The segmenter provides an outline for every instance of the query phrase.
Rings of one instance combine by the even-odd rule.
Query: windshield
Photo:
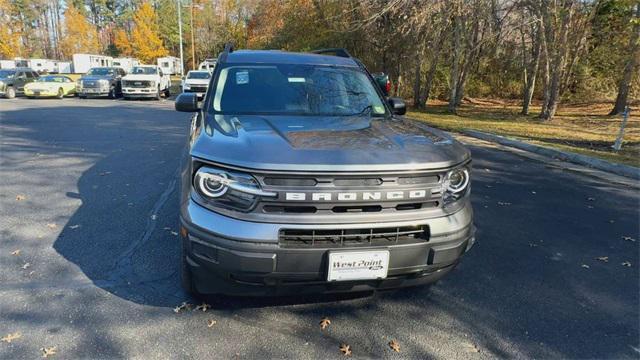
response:
[[[67,78],[60,76],[44,76],[39,78],[35,81],[40,82],[55,82],[59,83],[66,82],[65,79]]]
[[[277,65],[257,65],[243,66],[233,65],[221,69],[209,110],[220,114],[285,114],[339,116],[366,114],[379,117],[387,112],[380,97],[366,74],[357,68],[310,65],[279,64]]]
[[[210,73],[208,72],[189,72],[187,76],[188,79],[206,79],[210,78]]]
[[[111,68],[91,68],[87,73],[87,75],[95,75],[99,76],[112,75],[114,74],[114,70]]]
[[[133,74],[155,74],[157,73],[157,69],[153,67],[134,67],[131,72]]]
[[[9,70],[0,70],[0,78],[6,79],[10,79],[14,77],[15,71]]]

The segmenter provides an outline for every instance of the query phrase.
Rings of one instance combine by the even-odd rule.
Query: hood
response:
[[[185,84],[194,85],[208,85],[210,80],[211,79],[185,79]]]
[[[154,81],[158,79],[158,75],[146,74],[129,74],[124,77],[123,76],[123,80],[130,80],[137,81],[135,80],[142,81]]]
[[[444,132],[429,127],[418,121],[402,118],[334,117],[284,116],[238,116],[208,115],[204,128],[193,144],[191,155],[217,163],[253,169],[299,171],[367,171],[441,169],[450,167],[468,160],[471,156],[468,150]]]
[[[114,77],[111,75],[84,75],[79,79],[84,81],[87,80],[99,80],[103,79],[108,80],[112,79]]]
[[[30,82],[25,85],[25,88],[34,88],[39,89],[37,88],[43,89],[52,88],[56,86],[59,87],[64,85],[64,83],[48,82]]]

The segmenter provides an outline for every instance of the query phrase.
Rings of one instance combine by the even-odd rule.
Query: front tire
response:
[[[116,91],[114,87],[112,87],[109,92],[108,94],[108,98],[111,99],[115,99],[116,97]]]
[[[64,95],[64,91],[63,88],[59,88],[57,94],[56,98],[57,97],[59,99],[63,99]]]
[[[171,95],[170,90],[168,87],[164,92],[165,99],[168,99]]]
[[[156,100],[160,100],[161,98],[161,94],[160,87],[158,86],[156,95],[155,95],[154,99]]]
[[[15,90],[11,85],[10,87],[8,87],[5,94],[5,98],[11,99],[15,98],[16,95]]]

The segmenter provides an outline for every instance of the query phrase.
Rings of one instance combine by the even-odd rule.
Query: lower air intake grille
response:
[[[427,226],[413,226],[409,227],[372,228],[356,229],[342,229],[318,230],[296,229],[282,229],[279,234],[279,243],[281,247],[294,248],[324,248],[347,247],[372,246],[421,243],[429,241],[429,230]]]

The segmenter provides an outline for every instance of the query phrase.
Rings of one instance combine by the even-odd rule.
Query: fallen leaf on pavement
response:
[[[323,317],[319,323],[321,330],[325,330],[331,323],[331,321],[326,317]]]
[[[55,346],[51,347],[47,347],[41,348],[41,350],[43,353],[42,357],[46,358],[47,357],[55,355],[57,351],[57,347]]]
[[[592,197],[588,197],[587,200],[590,201],[595,201],[596,199]]]
[[[12,252],[11,251],[11,255],[18,256],[20,254],[21,250],[19,249],[16,250]]]
[[[210,319],[207,322],[207,326],[210,328],[214,326],[217,322],[217,321]]]
[[[632,266],[630,262],[628,261],[624,261],[624,262],[620,264],[623,266],[630,267]]]
[[[202,310],[204,312],[208,311],[206,310],[212,307],[208,304],[203,302],[203,303],[197,306],[196,306],[195,310]]]
[[[174,236],[177,236],[179,234],[177,232],[173,231],[169,232]]]
[[[169,227],[164,227],[163,230],[169,231],[172,229]]]
[[[57,224],[53,223],[47,223],[46,226],[51,229],[53,229],[57,228]]]
[[[622,239],[626,241],[634,242],[637,241],[633,238],[629,236],[622,236]]]
[[[537,192],[535,191],[531,191],[531,194],[537,194]]]
[[[72,225],[68,227],[71,229],[76,229],[80,227],[80,225],[76,224],[77,225]]]
[[[111,174],[111,173],[110,171],[107,171],[99,173],[100,176],[103,176]]]
[[[499,201],[498,204],[498,205],[503,206],[508,206],[512,204],[509,202],[503,202]]]
[[[465,346],[466,347],[468,352],[476,352],[476,353],[480,352],[479,348],[475,345],[470,343],[466,343]]]
[[[394,339],[395,340],[391,340],[388,345],[392,350],[396,352],[400,352],[400,346],[398,342]]]
[[[182,304],[173,309],[173,310],[175,313],[179,313],[183,310],[187,310],[191,309],[192,305],[190,303],[184,302]]]
[[[158,215],[155,214],[151,215],[151,219],[154,220],[158,219],[157,218],[157,216]]]
[[[22,270],[23,269],[25,270],[30,267],[30,263],[26,263],[22,266]]]
[[[20,194],[16,196],[16,201],[21,201],[26,200],[26,196],[21,194]]]
[[[603,262],[608,262],[609,260],[608,256],[600,256],[602,257],[598,257],[595,259]]]
[[[590,266],[585,264],[582,264],[581,267],[584,268],[588,268],[586,269],[590,268]]]
[[[352,354],[352,352],[350,348],[350,345],[346,344],[341,344],[340,349],[344,356],[351,356]]]
[[[10,343],[14,340],[21,338],[21,334],[20,332],[16,332],[14,333],[10,333],[8,334],[4,337],[0,339],[0,341]]]

